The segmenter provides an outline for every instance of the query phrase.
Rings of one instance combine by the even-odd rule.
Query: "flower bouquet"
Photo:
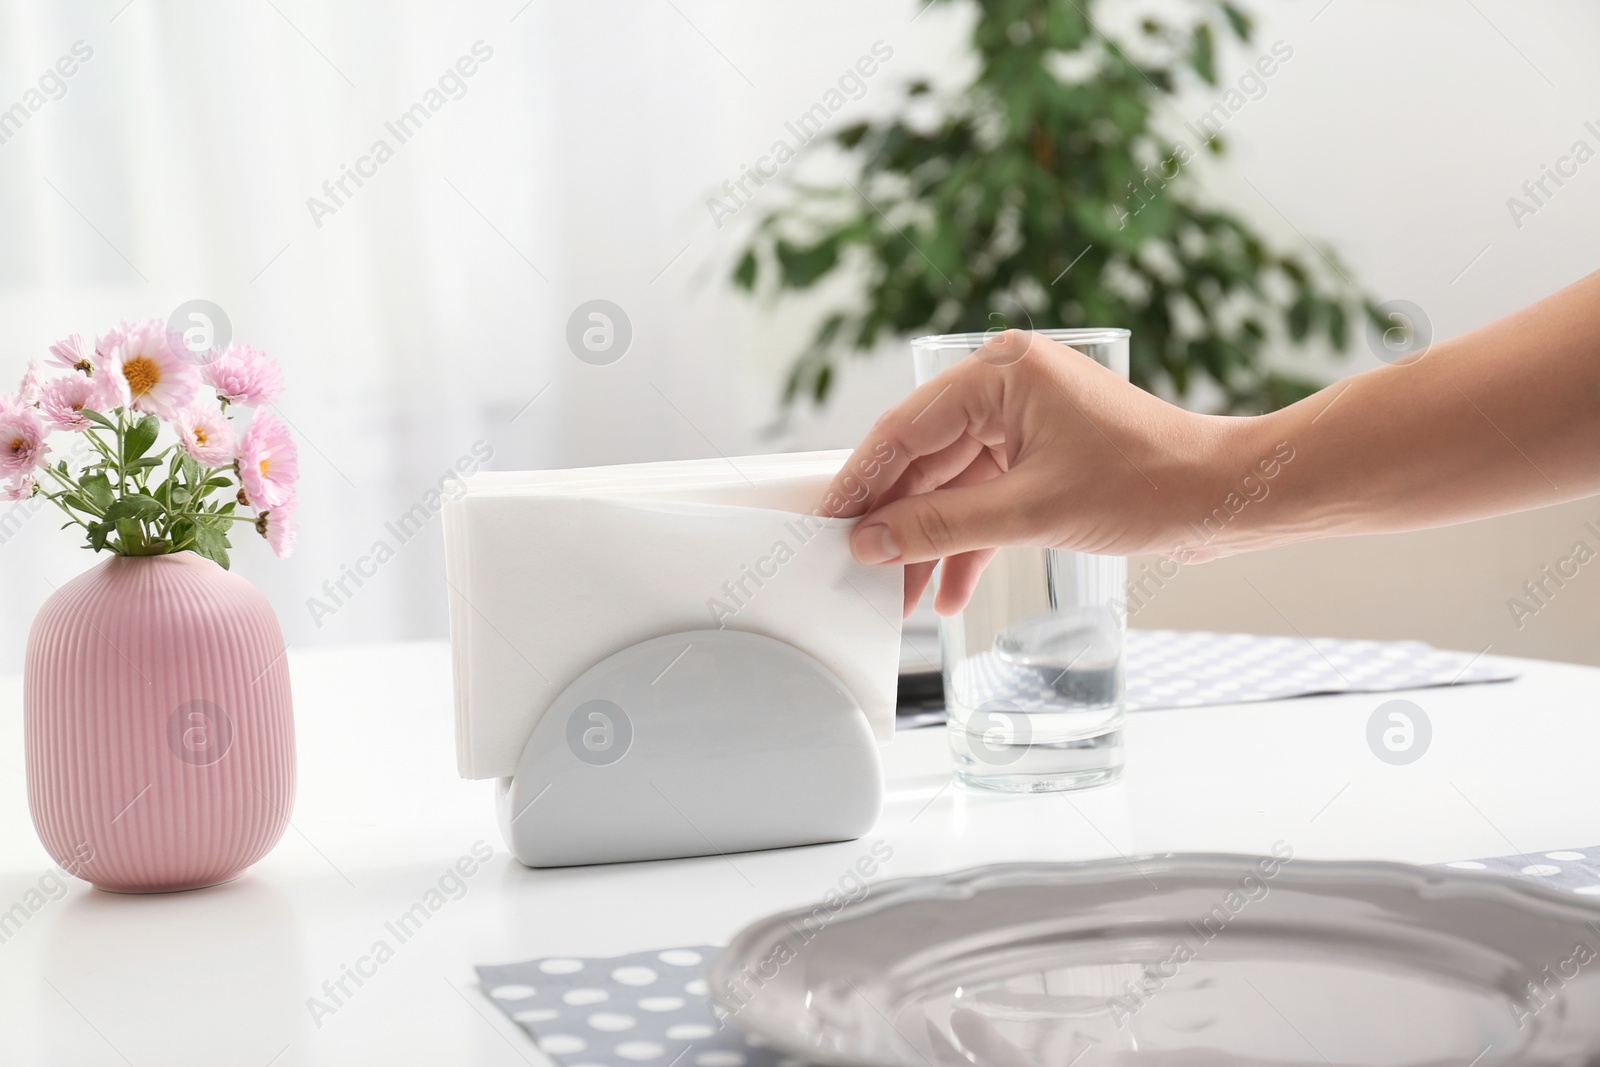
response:
[[[295,544],[296,446],[284,423],[267,409],[282,389],[279,367],[248,344],[196,354],[158,320],[124,324],[90,344],[76,335],[51,346],[52,373],[32,363],[17,393],[0,396],[0,495],[16,501],[46,495],[86,534],[87,548],[112,555],[56,590],[42,605],[30,630],[24,676],[25,729],[30,810],[44,846],[68,870],[104,889],[153,893],[215,884],[236,877],[281,838],[293,800],[295,769],[291,688],[282,632],[268,598],[227,566],[233,524],[251,522],[281,557]],[[72,434],[66,459],[51,454],[52,434]],[[239,433],[234,424],[242,407],[256,409]]]
[[[236,522],[251,522],[279,556],[287,556],[295,543],[297,451],[289,429],[270,411],[257,410],[240,435],[233,429],[237,409],[269,406],[281,392],[281,371],[275,362],[250,345],[236,344],[219,353],[194,354],[158,320],[122,324],[90,345],[78,334],[50,346],[51,363],[65,372],[48,377],[38,362],[31,362],[17,393],[0,395],[0,499],[19,501],[40,493],[55,502],[86,534],[87,548],[128,556],[149,556],[191,551],[228,568],[231,529]],[[77,464],[51,459],[50,433],[78,434]],[[171,431],[170,443],[155,452],[164,426]]]

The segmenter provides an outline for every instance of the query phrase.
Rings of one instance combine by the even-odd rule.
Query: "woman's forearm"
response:
[[[906,566],[908,608],[926,585],[935,561],[944,560],[937,609],[947,614],[963,607],[995,546],[1038,545],[1113,556],[1157,551],[1184,563],[1321,536],[1380,533],[1456,523],[1600,493],[1600,273],[1515,314],[1398,363],[1347,378],[1282,411],[1250,418],[1210,416],[1185,411],[1127,383],[1105,367],[1041,335],[1008,330],[989,339],[980,352],[927,381],[880,419],[833,483],[851,502],[841,514],[862,517],[852,534],[852,550],[862,563]]]
[[[1273,480],[1271,497],[1229,526],[1212,549],[1225,553],[1329,535],[1387,532],[1450,524],[1600,493],[1600,276],[1598,272],[1530,307],[1463,336],[1434,345],[1419,357],[1347,378],[1288,408],[1261,417],[1231,420],[1221,431],[1235,466],[1248,466],[1285,444],[1294,454]]]

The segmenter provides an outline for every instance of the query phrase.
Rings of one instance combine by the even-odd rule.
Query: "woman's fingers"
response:
[[[943,616],[955,615],[967,605],[983,572],[998,550],[992,548],[958,554],[945,559],[940,570],[940,580],[934,603],[936,613]],[[907,567],[908,573],[912,566],[923,566],[923,564],[914,564]]]
[[[893,500],[928,492],[958,480],[979,458],[990,455],[984,444],[969,434],[963,434],[957,441],[936,453],[919,459],[910,464],[897,481],[878,496],[873,506],[880,506]]]
[[[937,455],[969,435],[983,444],[996,445],[1003,439],[998,429],[1004,395],[1004,374],[998,373],[994,364],[970,358],[925,382],[879,420],[834,478],[823,504],[827,514],[838,517],[859,517],[880,501],[918,460]],[[1027,344],[1018,331],[1009,331],[990,342],[1000,351],[1008,342],[1002,339],[1016,333],[1018,346]]]
[[[864,516],[851,534],[851,548],[857,560],[865,564],[912,563],[940,559],[967,551],[1018,543],[1032,530],[1028,517],[1033,511],[1029,488],[1015,472],[1001,474],[990,452],[985,451],[956,480],[937,490],[884,503]]]
[[[944,559],[939,569],[939,586],[934,603],[935,612],[942,615],[951,615],[961,610],[970,599],[983,570],[994,555],[994,549],[984,549],[960,553]],[[995,451],[980,447],[968,465],[944,483],[944,488],[956,488],[981,484],[1003,476],[1004,472]],[[908,570],[926,564],[911,564]]]
[[[909,617],[916,608],[932,577],[937,561],[927,561],[909,565],[904,568],[904,596],[903,617]]]

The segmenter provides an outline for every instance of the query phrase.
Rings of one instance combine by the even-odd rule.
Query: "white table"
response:
[[[1072,859],[1173,850],[1264,851],[1281,839],[1300,857],[1372,857],[1428,862],[1600,843],[1595,756],[1600,753],[1600,669],[1522,660],[1519,682],[1405,693],[1432,717],[1432,748],[1412,766],[1387,766],[1366,747],[1366,719],[1386,695],[1324,697],[1277,703],[1139,713],[1130,721],[1125,781],[1074,796],[989,797],[950,787],[943,729],[904,733],[884,752],[890,793],[879,825],[864,841],[723,857],[534,872],[511,861],[497,837],[488,782],[462,782],[455,774],[447,648],[433,643],[292,652],[301,782],[292,826],[275,852],[230,886],[151,898],[102,894],[76,881],[0,945],[0,1063],[148,1067],[544,1063],[532,1044],[478,992],[472,965],[551,955],[593,956],[696,943],[721,943],[758,915],[821,898],[876,838],[893,847],[885,878],[1019,859]],[[9,908],[51,868],[26,815],[20,679],[0,680],[0,911]],[[407,909],[481,839],[496,855],[368,980],[319,1028],[306,1003],[387,934],[384,923]]]

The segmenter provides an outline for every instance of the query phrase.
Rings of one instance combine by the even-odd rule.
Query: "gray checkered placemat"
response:
[[[564,1067],[800,1067],[800,1061],[783,1056],[717,1019],[711,1008],[703,972],[723,949],[717,946],[695,946],[596,959],[552,958],[475,968],[484,992],[549,1056]],[[1600,896],[1600,846],[1439,864],[1452,869],[1508,873],[1584,895]]]
[[[1193,631],[1131,630],[1126,645],[1127,703],[1129,711],[1278,699],[1324,693],[1375,692],[1516,679],[1518,672],[1481,661],[1481,655],[1437,649],[1424,642],[1287,637]]]
[[[1266,701],[1321,694],[1390,691],[1511,680],[1517,672],[1467,653],[1437,649],[1423,642],[1287,637],[1193,631],[1129,630],[1125,647],[1125,701],[1129,711]],[[1082,669],[1070,675],[1050,668],[1012,664],[992,652],[972,657],[958,669],[955,685],[972,706],[1001,699],[1024,711],[1059,703],[1065,686],[1089,702],[1103,689],[1110,694],[1115,676],[1108,670],[1104,679]]]

